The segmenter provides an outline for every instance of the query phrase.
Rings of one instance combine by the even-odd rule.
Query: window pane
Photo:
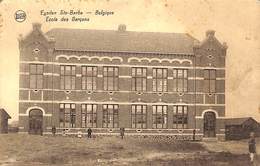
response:
[[[188,77],[188,73],[187,75],[188,71],[186,70],[184,70],[184,78],[187,78]]]
[[[146,91],[146,79],[147,78],[143,79],[143,91]]]
[[[204,70],[204,77],[205,79],[209,79],[209,70]]]
[[[34,64],[30,64],[30,73],[32,74],[36,74],[36,65]]]
[[[30,75],[30,88],[36,88],[36,75]]]
[[[65,75],[71,75],[71,66],[65,66]]]
[[[114,67],[113,70],[114,68],[114,76],[118,76],[119,75],[118,71],[118,67]]]
[[[84,65],[82,68],[82,75],[86,75],[86,67]]]
[[[213,93],[214,93],[216,88],[215,85],[215,80],[210,80],[210,92]]]
[[[163,69],[163,77],[166,78],[167,78],[167,69]]]
[[[37,65],[37,74],[43,74],[43,65]]]
[[[115,78],[114,81],[114,89],[112,90],[118,90],[118,78]]]
[[[136,68],[132,68],[132,76],[136,76],[135,71],[136,73]]]
[[[153,69],[153,77],[156,77],[156,69]]]
[[[103,67],[103,75],[105,76],[109,75],[107,73],[107,67]]]
[[[72,73],[71,75],[75,75],[76,73],[76,67],[74,66],[70,67],[73,68],[70,70],[72,70],[71,74]]]
[[[37,81],[37,88],[43,88],[43,75],[39,75]]]
[[[66,74],[65,73],[65,67],[64,66],[60,66],[61,74],[62,75]]]
[[[211,81],[207,80],[204,80],[204,87],[205,91],[204,89],[205,93],[209,93],[210,89],[209,85],[210,83],[209,82]]]
[[[210,70],[210,79],[215,79],[216,77],[216,70]]]
[[[104,90],[108,90],[108,83],[107,85],[108,78],[106,76],[104,79]]]
[[[65,76],[65,89],[71,89],[71,77],[69,76]]]
[[[75,89],[75,77],[72,77],[71,84],[71,89]]]
[[[156,88],[156,79],[153,79],[153,91],[154,91],[158,90]]]
[[[183,76],[183,71],[182,70],[178,70],[178,75],[177,76],[178,78],[182,78]]]
[[[143,70],[143,77],[146,77],[146,73],[147,69],[145,67]]]

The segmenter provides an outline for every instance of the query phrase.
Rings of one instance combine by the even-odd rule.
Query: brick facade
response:
[[[96,111],[96,125],[93,129],[94,133],[105,134],[110,134],[118,132],[118,128],[122,127],[126,128],[126,134],[133,135],[171,135],[192,137],[193,129],[196,129],[196,137],[201,138],[205,135],[204,130],[205,112],[213,112],[216,118],[215,123],[215,136],[220,138],[224,137],[225,99],[225,65],[226,45],[219,43],[214,34],[214,31],[207,31],[205,40],[200,42],[186,34],[182,34],[184,39],[177,37],[171,40],[177,40],[187,41],[187,45],[181,46],[167,50],[167,47],[171,47],[171,43],[169,38],[165,39],[165,49],[156,48],[154,51],[146,45],[134,45],[136,38],[130,37],[139,32],[128,33],[125,29],[119,34],[115,31],[104,33],[104,38],[113,36],[105,33],[109,33],[115,34],[111,43],[121,39],[121,35],[125,33],[124,40],[129,38],[129,46],[137,49],[122,51],[124,42],[118,43],[118,49],[111,46],[112,50],[106,50],[100,47],[98,43],[91,50],[94,41],[88,42],[90,40],[99,40],[86,37],[84,41],[75,41],[78,36],[69,36],[60,39],[59,33],[63,33],[66,36],[66,32],[52,30],[44,34],[41,30],[41,24],[33,24],[33,30],[29,35],[19,38],[20,56],[19,124],[21,132],[29,132],[29,115],[31,110],[36,109],[41,110],[42,114],[42,130],[44,134],[50,132],[51,126],[56,126],[58,133],[64,129],[68,129],[70,133],[76,133],[80,130],[85,131],[82,127],[82,104],[94,104],[97,106]],[[104,128],[104,105],[113,104],[118,105],[118,126],[115,128]],[[82,66],[93,66],[97,69],[95,86],[95,90],[90,90],[82,89]],[[75,121],[74,119],[75,126],[65,127],[60,124],[61,105],[66,103],[75,104]],[[132,115],[131,110],[133,105],[146,105],[146,115],[145,128],[132,128]],[[116,90],[104,90],[104,67],[118,67],[118,85]],[[135,68],[141,67],[146,69],[146,83],[144,91],[134,91],[132,88],[133,84],[132,71]],[[166,91],[153,91],[154,68],[162,68],[167,70],[166,82],[167,82]],[[72,89],[61,89],[62,80],[61,65],[68,66],[75,66],[75,72],[72,81],[76,83]],[[166,124],[167,128],[154,128],[153,123],[153,110],[155,105],[160,105],[167,106],[167,118],[154,120],[154,121],[161,120]],[[178,128],[174,127],[174,109],[183,106],[187,107],[187,125],[184,119],[184,128]],[[187,71],[187,85],[183,85],[188,89],[179,92],[174,89],[175,73],[179,70],[183,70]],[[30,80],[35,83],[32,72],[30,69],[30,64],[43,64],[43,70],[41,75],[40,88],[33,88],[30,84]],[[215,76],[213,82],[214,86],[211,93],[205,89],[207,82],[205,78],[205,70],[214,70]],[[141,33],[137,40],[147,40],[148,44],[154,38],[146,39],[154,34],[159,35],[162,33],[153,33],[145,35]],[[72,47],[78,42],[82,42],[88,44],[88,48],[83,49],[77,44],[74,49],[65,46],[69,45]],[[99,36],[100,31],[93,30],[90,32],[86,31],[86,36],[93,31]],[[180,43],[176,41],[172,44]],[[162,84],[159,79],[158,84]],[[63,40],[63,46],[60,40]],[[110,44],[106,42],[106,46]]]

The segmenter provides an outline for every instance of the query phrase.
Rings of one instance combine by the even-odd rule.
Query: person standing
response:
[[[120,134],[122,140],[124,137],[125,128],[120,128]]]
[[[88,134],[88,138],[91,138],[92,134],[92,132],[91,128],[88,128],[87,132]]]
[[[55,136],[56,132],[56,127],[54,126],[52,126],[52,135]]]
[[[195,140],[196,136],[195,138],[196,133],[196,129],[193,129],[193,141],[195,141]]]
[[[250,158],[250,162],[254,164],[255,162],[256,148],[256,143],[254,135],[254,132],[251,132],[250,134],[250,138],[248,142],[249,152]]]

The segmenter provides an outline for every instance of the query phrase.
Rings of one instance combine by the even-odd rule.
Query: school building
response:
[[[225,60],[227,47],[225,43],[221,44],[215,36],[215,31],[211,30],[206,31],[206,35],[204,41],[199,41],[188,34],[182,33],[140,32],[128,31],[125,25],[119,25],[117,30],[101,30],[54,28],[45,33],[41,29],[41,24],[34,22],[32,30],[28,35],[19,35],[20,63],[19,114],[19,132],[33,134],[50,134],[52,126],[56,126],[58,134],[64,129],[71,134],[75,134],[79,131],[86,131],[86,128],[92,128],[94,134],[118,134],[120,127],[125,127],[125,135],[168,135],[180,139],[191,139],[194,131],[197,139],[208,138],[224,138],[225,128],[224,124],[225,114]]]

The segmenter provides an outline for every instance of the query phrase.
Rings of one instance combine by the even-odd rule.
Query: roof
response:
[[[8,117],[6,118],[11,119],[11,116],[4,110],[6,109],[0,108],[0,114],[1,112],[3,113]]]
[[[184,33],[172,33],[150,32],[140,32],[121,30],[101,30],[78,29],[54,28],[45,34],[50,38],[54,38],[55,42],[55,50],[65,50],[88,51],[97,51],[120,52],[141,52],[164,53],[172,53],[177,54],[179,53],[184,54],[193,54],[193,43],[197,40],[188,34]]]
[[[225,124],[228,125],[241,125],[245,122],[251,119],[252,120],[256,122],[257,124],[258,122],[251,117],[245,117],[243,118],[233,118],[225,119]]]

